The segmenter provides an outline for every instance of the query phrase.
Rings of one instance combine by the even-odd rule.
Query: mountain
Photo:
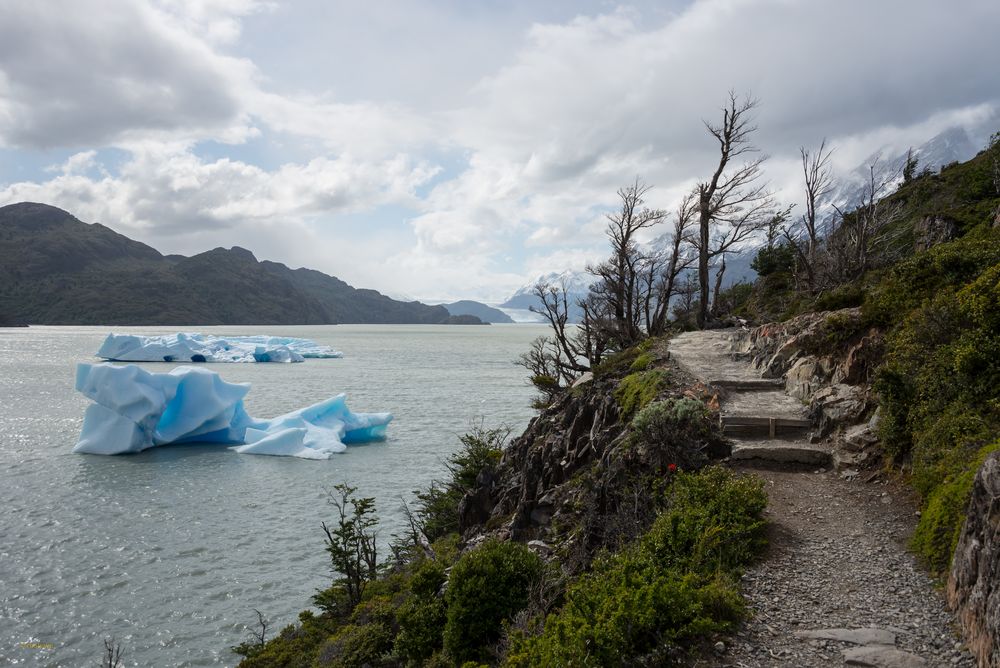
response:
[[[485,323],[512,323],[515,321],[500,310],[479,302],[468,300],[462,300],[443,305],[452,316],[462,316],[469,315],[474,316]]]
[[[886,179],[889,183],[883,195],[887,195],[897,189],[903,180],[902,172],[907,160],[907,151],[892,155],[884,155],[881,151],[873,154],[852,170],[839,179],[822,210],[821,216],[825,221],[835,214],[835,207],[845,212],[853,210],[862,204],[870,179],[870,165],[878,159],[875,176],[877,184]],[[976,143],[965,128],[958,126],[945,130],[912,151],[917,160],[917,174],[926,169],[936,172],[946,165],[967,161],[975,155],[982,146]]]
[[[552,272],[541,275],[516,290],[507,300],[499,305],[503,308],[525,310],[542,308],[541,300],[534,294],[534,287],[539,283],[545,283],[555,286],[565,286],[569,299],[569,321],[578,323],[582,317],[582,311],[576,305],[577,301],[586,297],[589,291],[589,287],[597,278],[585,271],[566,270],[561,272]]]
[[[194,256],[163,255],[153,248],[124,236],[102,225],[83,223],[64,210],[43,204],[21,203],[0,207],[0,314],[10,321],[37,324],[176,325],[253,324],[442,323],[450,316],[444,307],[393,300],[373,290],[357,289],[338,279],[310,269],[291,269],[280,263],[258,260],[249,250],[217,248]]]

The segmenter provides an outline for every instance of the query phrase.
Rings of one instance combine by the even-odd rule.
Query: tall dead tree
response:
[[[902,219],[904,210],[902,201],[887,197],[900,177],[900,169],[884,169],[880,166],[881,156],[877,154],[868,167],[868,175],[860,203],[853,212],[846,213],[835,206],[840,223],[829,237],[828,244],[830,253],[829,282],[836,285],[858,278],[869,270],[886,264],[899,254],[898,241],[903,235],[903,227],[897,223]]]
[[[697,256],[688,252],[692,240],[690,235],[697,211],[697,200],[692,192],[683,198],[674,215],[674,224],[669,243],[664,251],[667,256],[657,287],[652,314],[647,324],[647,330],[650,335],[661,335],[666,332],[671,300],[678,290],[678,279],[693,263]]]
[[[805,211],[800,218],[801,233],[797,234],[786,229],[786,237],[796,252],[798,262],[805,271],[807,285],[810,291],[816,290],[817,258],[820,240],[818,209],[833,189],[833,177],[830,162],[833,149],[827,149],[825,137],[816,152],[812,153],[804,147],[800,147],[801,162],[803,171],[805,196]]]
[[[698,277],[700,292],[697,316],[698,327],[704,327],[708,319],[710,291],[709,265],[713,257],[732,251],[740,242],[749,239],[766,221],[768,212],[773,206],[773,200],[766,184],[759,182],[762,175],[762,165],[766,159],[750,141],[757,127],[752,124],[752,113],[759,101],[749,96],[741,98],[730,90],[728,103],[722,110],[722,121],[718,124],[704,122],[708,132],[717,140],[719,147],[719,160],[711,178],[697,185],[699,234],[696,242],[698,253]]]
[[[610,332],[610,336],[617,346],[623,347],[635,344],[643,337],[644,302],[643,289],[651,289],[649,281],[643,282],[644,269],[649,262],[657,263],[641,251],[637,237],[639,232],[662,222],[667,214],[662,210],[643,207],[645,194],[652,188],[637,179],[632,184],[618,190],[621,205],[619,211],[607,215],[608,225],[606,232],[612,250],[610,258],[595,266],[589,266],[587,270],[599,278],[597,290],[608,304],[613,317],[613,325],[616,331]]]

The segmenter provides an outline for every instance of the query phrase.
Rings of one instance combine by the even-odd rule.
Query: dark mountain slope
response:
[[[371,290],[359,290],[336,278],[308,269],[292,270],[277,262],[259,262],[250,251],[236,247],[229,249],[218,248],[191,257],[165,256],[147,245],[132,240],[101,225],[83,223],[65,211],[44,204],[23,203],[0,207],[0,311],[8,321],[38,324],[178,325],[233,324],[439,323],[448,319],[448,310],[415,302],[399,302]]]

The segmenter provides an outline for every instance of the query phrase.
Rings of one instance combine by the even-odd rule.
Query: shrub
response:
[[[592,571],[568,588],[565,605],[547,618],[543,632],[535,637],[515,633],[506,663],[513,666],[561,665],[565,666],[662,665],[674,662],[685,644],[729,628],[745,612],[734,574],[763,547],[765,492],[759,478],[739,476],[728,470],[716,467],[697,473],[680,473],[675,478],[669,508],[657,518],[649,532],[633,546],[596,562]]]
[[[954,474],[950,475],[928,493],[925,506],[911,543],[913,548],[934,572],[945,573],[950,566],[966,516],[976,473],[990,453],[1000,448],[1000,440],[984,447]]]
[[[542,575],[543,564],[540,558],[523,545],[498,541],[490,541],[462,556],[452,569],[446,594],[447,608],[447,619],[444,629],[444,646],[447,653],[458,663],[471,660],[484,661],[489,660],[488,646],[499,640],[503,624],[527,605],[530,589]]]
[[[315,663],[315,667],[359,668],[366,666],[381,665],[381,658],[392,650],[393,631],[382,623],[372,622],[367,624],[357,625],[351,624],[343,627],[320,646]]]
[[[475,486],[476,479],[483,470],[495,468],[500,460],[504,446],[510,434],[510,428],[505,426],[489,429],[480,424],[474,426],[470,432],[459,437],[461,448],[447,459],[446,465],[449,475],[445,482],[434,481],[427,490],[417,493],[417,517],[421,530],[430,542],[459,531],[458,506],[463,496]]]
[[[822,294],[817,298],[814,304],[815,311],[829,311],[862,306],[864,299],[864,292],[860,284],[852,283],[851,284],[843,285]]]
[[[790,244],[780,244],[769,247],[765,246],[760,248],[751,263],[751,268],[760,276],[765,277],[779,272],[790,273],[795,269],[795,251]]]
[[[438,592],[446,580],[444,565],[435,560],[424,560],[414,571],[410,584],[410,594],[398,611],[399,633],[395,642],[395,653],[413,665],[421,665],[442,648],[442,633],[446,620],[446,610],[443,597]]]
[[[634,413],[647,405],[654,399],[665,384],[668,376],[664,370],[649,370],[632,373],[626,376],[619,382],[618,386],[614,391],[614,395],[619,405],[620,411],[623,421],[631,418]]]
[[[706,440],[712,436],[712,426],[707,408],[701,401],[685,397],[652,402],[637,412],[631,423],[630,443],[636,445],[660,451],[665,464],[672,463],[683,468],[698,468],[706,461],[701,451]]]

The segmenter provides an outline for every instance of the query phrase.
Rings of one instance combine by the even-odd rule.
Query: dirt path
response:
[[[914,505],[907,489],[882,482],[848,481],[826,467],[791,470],[781,457],[792,448],[808,447],[805,434],[783,439],[738,434],[738,441],[766,444],[753,458],[732,462],[735,467],[752,468],[767,481],[770,548],[764,559],[746,572],[742,582],[752,616],[719,652],[712,665],[733,667],[786,666],[805,667],[846,665],[896,667],[975,666],[956,633],[942,595],[905,547],[915,523]],[[671,353],[688,371],[705,381],[747,380],[752,374],[728,355],[728,332],[706,332],[683,335],[671,343]],[[722,415],[744,412],[745,406],[755,406],[772,417],[794,412],[800,415],[802,406],[749,392],[727,392],[722,401]]]

